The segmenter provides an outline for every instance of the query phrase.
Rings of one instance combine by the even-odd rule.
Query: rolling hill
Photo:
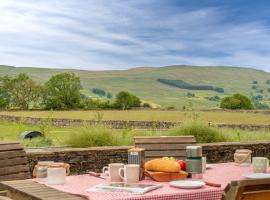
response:
[[[15,75],[19,73],[26,72],[34,79],[40,82],[44,82],[49,79],[52,75],[62,72],[71,72],[75,73],[81,77],[83,88],[82,93],[93,96],[94,95],[91,91],[92,88],[100,88],[115,95],[119,91],[125,90],[135,94],[145,101],[157,104],[163,107],[173,106],[179,108],[185,106],[189,106],[191,101],[193,107],[202,109],[209,108],[215,108],[220,103],[217,101],[212,101],[207,98],[217,96],[221,98],[228,95],[239,92],[248,95],[252,93],[255,95],[263,95],[265,103],[270,103],[270,94],[267,90],[270,86],[266,81],[270,79],[270,73],[264,71],[248,68],[228,67],[218,66],[204,67],[180,65],[168,66],[156,68],[157,67],[144,67],[134,68],[127,70],[97,71],[90,71],[70,69],[50,69],[44,68],[16,67],[0,65],[0,75]],[[204,85],[216,87],[225,89],[223,94],[212,90],[191,90],[175,87],[159,82],[158,79],[177,80],[193,85]],[[253,81],[257,81],[257,90],[252,90]],[[192,95],[187,96],[187,93],[192,93]],[[263,89],[263,93],[258,92]]]

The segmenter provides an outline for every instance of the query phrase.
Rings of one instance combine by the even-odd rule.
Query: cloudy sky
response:
[[[125,69],[140,66],[161,66],[175,64],[244,66],[270,71],[270,1],[264,0],[158,0],[0,0],[0,63],[9,65],[60,68],[76,68],[93,70],[116,69]]]

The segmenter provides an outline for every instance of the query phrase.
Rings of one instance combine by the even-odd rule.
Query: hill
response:
[[[126,70],[98,71],[92,71],[69,69],[56,69],[38,68],[5,66],[1,65],[0,70],[1,76],[6,75],[15,75],[19,73],[26,72],[34,79],[40,82],[44,82],[49,79],[52,75],[62,72],[73,72],[81,77],[83,88],[82,92],[87,95],[96,96],[92,92],[92,88],[99,88],[111,93],[114,95],[121,90],[126,90],[137,95],[143,100],[163,106],[167,107],[172,106],[179,108],[192,105],[195,108],[215,108],[220,102],[213,100],[208,99],[217,96],[221,98],[228,95],[238,92],[248,95],[253,94],[263,96],[264,102],[269,103],[270,92],[266,90],[270,87],[265,81],[270,80],[270,73],[264,71],[248,68],[228,67],[218,66],[204,67],[180,65],[160,67],[159,68],[151,67],[143,67]],[[193,85],[204,85],[216,87],[224,89],[224,93],[220,93],[212,90],[191,90],[175,87],[159,82],[158,79],[177,80]],[[258,89],[251,89],[255,84]],[[253,81],[258,82],[256,85]],[[263,90],[262,94],[260,90]]]

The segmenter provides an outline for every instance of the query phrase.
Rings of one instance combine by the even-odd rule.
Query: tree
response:
[[[253,107],[253,106],[250,99],[247,97],[241,94],[239,94],[237,93],[232,96],[226,97],[222,99],[220,106],[220,108],[227,109],[252,109]]]
[[[110,99],[112,98],[112,95],[109,91],[107,94],[107,98]]]
[[[131,93],[124,91],[119,92],[116,96],[115,105],[116,108],[122,109],[124,110],[129,109],[133,107],[139,107],[141,102],[139,98],[134,95],[130,94]]]
[[[45,84],[45,90],[44,101],[46,109],[68,109],[77,108],[80,104],[80,92],[81,86],[80,77],[77,76],[73,73],[61,73],[51,77]]]
[[[2,101],[4,105],[9,104],[13,107],[25,110],[29,109],[29,106],[38,102],[39,98],[41,97],[41,93],[42,87],[33,80],[25,73],[22,73],[17,76],[13,78],[8,76],[5,76],[1,78],[1,88],[0,90]]]

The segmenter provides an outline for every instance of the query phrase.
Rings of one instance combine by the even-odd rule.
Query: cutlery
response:
[[[103,179],[105,180],[106,178],[102,176],[101,177],[101,173],[97,173],[92,171],[90,171],[87,173],[91,176]]]

